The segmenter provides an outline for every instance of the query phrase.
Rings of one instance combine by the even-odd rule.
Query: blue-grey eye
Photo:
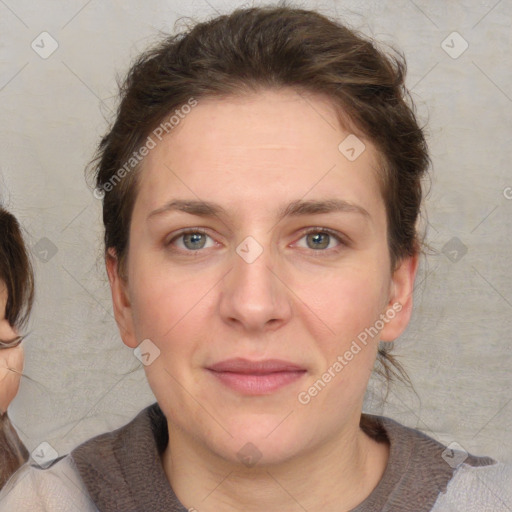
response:
[[[327,233],[321,232],[313,232],[315,233],[310,233],[306,235],[307,240],[312,242],[312,246],[309,248],[318,249],[326,249],[329,245],[331,235]]]
[[[193,232],[191,233],[187,233],[182,235],[184,246],[191,250],[196,250],[204,248],[206,241],[206,234],[197,232]]]

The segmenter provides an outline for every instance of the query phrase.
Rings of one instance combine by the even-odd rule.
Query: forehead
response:
[[[335,110],[329,100],[321,96],[307,95],[288,89],[221,98],[202,99],[171,132],[162,138],[144,159],[139,190],[140,201],[155,209],[168,200],[170,192],[193,199],[207,199],[206,193],[225,203],[249,201],[253,204],[291,199],[308,195],[323,196],[336,192],[343,195],[344,200],[376,203],[380,194],[377,177],[378,163],[376,150],[368,140],[364,140],[341,127]],[[346,139],[359,151],[365,148],[358,157],[351,161],[343,151]]]

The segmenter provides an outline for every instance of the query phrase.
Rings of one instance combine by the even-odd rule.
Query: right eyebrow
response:
[[[219,205],[211,202],[194,200],[172,200],[161,207],[153,211],[148,215],[148,219],[166,213],[176,211],[204,217],[209,216],[217,216],[220,214],[227,214],[226,210]]]

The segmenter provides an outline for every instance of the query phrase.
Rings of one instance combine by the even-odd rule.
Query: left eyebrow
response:
[[[361,206],[346,201],[341,199],[328,199],[326,200],[296,200],[281,208],[277,211],[276,215],[279,221],[286,217],[292,217],[340,212],[347,213],[356,213],[364,216],[370,218],[368,211]],[[194,200],[178,200],[176,199],[153,211],[148,216],[148,220],[155,216],[174,211],[182,212],[202,217],[227,215],[227,211],[221,206],[213,202]]]
[[[330,199],[326,200],[307,200],[309,201],[299,200],[293,201],[284,208],[278,211],[278,218],[280,220],[288,216],[296,216],[322,214],[339,212],[346,213],[357,213],[369,218],[370,216],[367,210],[360,206],[341,199]]]

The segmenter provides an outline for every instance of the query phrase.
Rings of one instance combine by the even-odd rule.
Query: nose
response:
[[[247,253],[233,253],[233,266],[231,270],[222,281],[220,304],[220,315],[224,321],[244,331],[261,332],[277,329],[289,321],[292,312],[291,294],[283,280],[272,264],[272,256],[267,248],[263,248],[263,252],[253,261],[254,251],[258,252],[262,249],[252,245]]]

